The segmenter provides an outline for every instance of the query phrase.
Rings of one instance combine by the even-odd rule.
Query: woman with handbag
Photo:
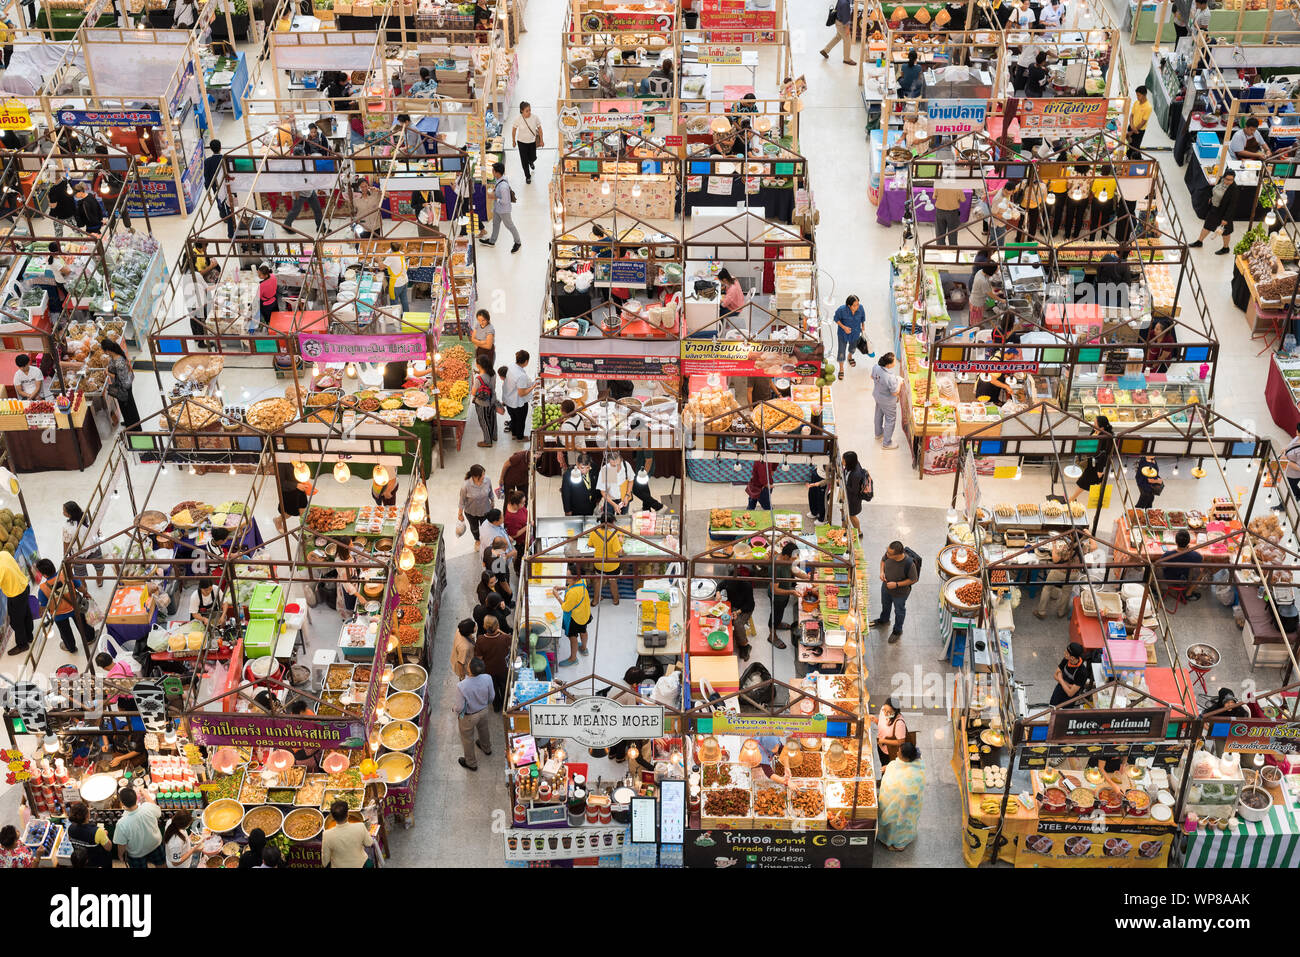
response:
[[[512,144],[518,148],[521,165],[527,184],[531,184],[538,151],[544,144],[544,135],[540,120],[533,117],[530,102],[522,101],[519,106],[520,115],[516,118],[512,126]]]
[[[480,447],[492,447],[497,437],[497,412],[496,375],[486,354],[480,352],[475,361],[476,367],[471,392],[472,400],[484,438],[476,444]]]
[[[1070,495],[1070,502],[1077,500],[1080,496],[1088,493],[1091,487],[1104,484],[1108,469],[1114,435],[1114,430],[1107,416],[1099,414],[1094,420],[1092,437],[1099,439],[1097,451],[1091,456],[1086,458],[1082,474],[1076,479],[1076,490]]]
[[[882,769],[898,756],[900,746],[908,740],[908,728],[894,699],[889,697],[881,707],[876,718],[876,733],[878,752]]]

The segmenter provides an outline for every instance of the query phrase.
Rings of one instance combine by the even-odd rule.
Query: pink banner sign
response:
[[[427,339],[423,334],[409,334],[364,336],[360,335],[302,334],[298,335],[299,351],[304,359],[314,362],[369,362],[414,361],[426,359],[429,349]]]

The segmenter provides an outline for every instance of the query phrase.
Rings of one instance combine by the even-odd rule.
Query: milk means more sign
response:
[[[588,748],[609,747],[622,741],[662,736],[664,732],[664,709],[659,706],[626,706],[600,696],[591,696],[566,704],[537,704],[529,707],[531,733],[536,737],[555,737],[571,739]]]

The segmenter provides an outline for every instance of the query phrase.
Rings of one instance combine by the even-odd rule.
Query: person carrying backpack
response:
[[[918,581],[921,568],[920,555],[896,539],[889,544],[880,564],[881,598],[881,616],[870,623],[872,627],[888,625],[892,614],[894,627],[889,636],[888,643],[896,643],[902,635],[902,630],[906,615],[906,602],[912,587]]]

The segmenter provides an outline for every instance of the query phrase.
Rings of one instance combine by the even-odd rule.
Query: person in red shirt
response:
[[[499,480],[499,486],[503,495],[508,496],[511,491],[516,489],[526,493],[528,488],[529,474],[531,464],[529,451],[525,449],[516,452],[509,457],[503,465]]]
[[[504,526],[515,547],[514,568],[516,575],[520,573],[522,554],[524,550],[528,520],[528,512],[525,493],[521,490],[516,489],[507,493],[506,506],[503,513]]]
[[[267,265],[260,265],[257,270],[260,278],[259,289],[260,313],[264,323],[269,322],[270,316],[277,309],[278,291],[278,280]]]
[[[765,458],[761,458],[753,464],[750,481],[745,488],[748,498],[747,508],[752,511],[757,505],[764,510],[771,510],[770,492],[773,482],[773,476],[775,469]],[[757,445],[757,450],[761,457],[766,451],[764,441],[760,438]]]

